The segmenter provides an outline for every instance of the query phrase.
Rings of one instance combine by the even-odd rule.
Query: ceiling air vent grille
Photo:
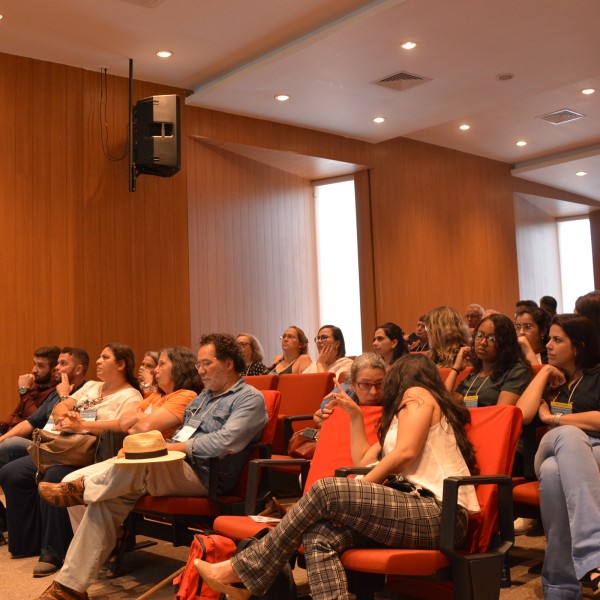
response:
[[[556,125],[562,124],[568,122],[582,118],[584,115],[576,112],[569,109],[561,109],[561,110],[542,115],[537,117],[538,118],[546,121]]]
[[[384,78],[372,83],[398,91],[403,91],[432,80],[429,78],[406,72],[400,72],[395,74],[387,76]]]

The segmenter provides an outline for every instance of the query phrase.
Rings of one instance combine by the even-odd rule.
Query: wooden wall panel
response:
[[[111,154],[120,156],[126,148],[128,133],[128,81],[122,78],[107,77],[106,120],[100,118],[100,74],[67,66],[0,54],[0,110],[3,117],[3,133],[0,144],[3,175],[0,186],[0,224],[2,345],[7,364],[0,374],[0,413],[4,416],[16,403],[16,376],[31,369],[32,350],[46,344],[83,346],[95,361],[102,343],[116,339],[131,344],[138,355],[147,349],[174,343],[190,344],[186,168],[173,178],[139,177],[137,193],[128,192],[128,160],[109,160],[102,151],[102,135]],[[134,89],[135,99],[156,94],[184,92],[136,81]],[[96,376],[93,367],[87,375]]]
[[[519,279],[520,297],[524,299],[532,299],[537,302],[542,295],[550,295],[558,299],[558,313],[563,312],[557,225],[554,217],[535,206],[526,200],[515,195],[514,203],[515,207],[515,224],[519,270]],[[574,307],[564,307],[566,311],[571,311]]]
[[[590,213],[589,217],[590,223],[590,232],[592,249],[594,280],[595,289],[600,289],[600,211],[595,211]]]
[[[191,142],[188,179],[190,248],[191,322],[192,340],[196,343],[201,334],[213,331],[237,332],[246,331],[255,334],[265,346],[267,362],[280,348],[279,336],[288,325],[297,324],[312,338],[318,329],[313,189],[309,181],[200,141]]]

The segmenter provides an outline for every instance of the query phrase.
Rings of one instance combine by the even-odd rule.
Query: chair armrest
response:
[[[506,475],[497,475],[483,476],[478,476],[451,477],[444,479],[442,514],[440,540],[440,550],[446,555],[452,557],[462,554],[456,551],[454,542],[459,488],[464,485],[472,485],[495,484],[498,489],[498,517],[500,528],[500,542],[497,551],[503,553],[507,551],[514,543],[514,528],[512,490],[512,478]]]
[[[290,440],[294,432],[293,427],[293,423],[299,421],[308,421],[312,422],[313,414],[308,415],[292,415],[283,417],[283,437],[284,449],[288,447]]]
[[[301,487],[304,488],[310,465],[310,461],[305,459],[257,459],[250,461],[249,466],[247,489],[246,497],[245,514],[250,515],[255,513],[257,500],[256,496],[259,474],[261,470],[277,466],[299,466],[301,471]]]
[[[353,474],[360,474],[364,475],[370,472],[373,467],[342,467],[335,470],[335,477],[347,477]]]

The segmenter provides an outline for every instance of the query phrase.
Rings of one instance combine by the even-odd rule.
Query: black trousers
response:
[[[73,535],[67,509],[55,507],[47,503],[39,496],[35,480],[36,468],[30,456],[26,456],[10,462],[0,469],[0,485],[5,493],[9,552],[15,556],[49,555],[63,560]],[[44,481],[58,483],[70,472],[74,471],[79,467],[56,466],[50,468],[43,476]]]

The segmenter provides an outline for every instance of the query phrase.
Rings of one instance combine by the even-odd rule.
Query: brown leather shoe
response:
[[[73,481],[57,483],[40,482],[38,485],[38,491],[41,497],[48,503],[58,507],[66,507],[78,505],[86,505],[83,497],[84,487],[83,476]]]
[[[88,600],[88,596],[87,592],[78,592],[55,581],[35,600]]]

